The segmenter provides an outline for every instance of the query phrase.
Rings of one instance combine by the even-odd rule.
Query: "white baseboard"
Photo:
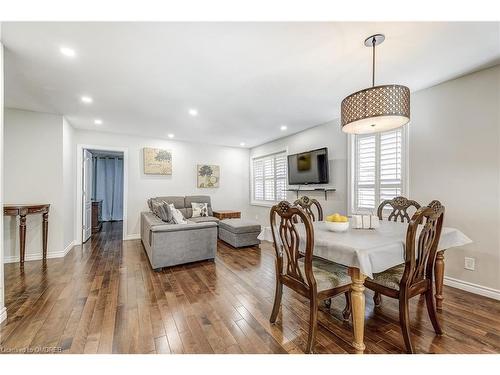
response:
[[[6,307],[4,307],[0,309],[0,323],[4,321],[7,317],[7,311]]]
[[[47,255],[47,259],[58,258],[60,258],[66,256],[71,249],[75,246],[77,240],[73,240],[64,250],[56,252],[48,252]],[[34,254],[26,254],[25,257],[25,261],[42,260],[43,256],[42,252]],[[4,258],[4,263],[15,263],[20,261],[20,257],[21,256],[18,255],[14,256],[8,256]]]
[[[125,237],[125,240],[136,240],[141,239],[141,238],[140,234],[130,234]]]
[[[448,286],[452,287],[483,296],[498,300],[500,300],[500,290],[499,290],[484,286],[457,279],[451,277],[445,276],[444,279],[444,284]]]

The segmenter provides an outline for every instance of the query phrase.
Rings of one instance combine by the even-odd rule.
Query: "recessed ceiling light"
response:
[[[189,109],[188,113],[192,116],[194,117],[198,115],[198,110],[193,108],[194,109]]]
[[[280,128],[281,131],[283,131],[287,130],[287,126],[286,125],[282,125]]]
[[[94,122],[95,125],[102,125],[103,123],[104,122],[100,119],[95,119]]]
[[[241,141],[240,146],[244,147],[242,146],[245,146],[245,144],[246,143],[242,142]]]
[[[91,97],[87,96],[82,96],[81,99],[82,102],[87,103],[92,103],[93,101],[93,99]]]
[[[67,57],[71,57],[71,58],[76,56],[76,54],[75,50],[67,47],[60,47],[60,53]]]
[[[166,136],[168,136],[168,138],[174,138],[174,134],[170,133]]]

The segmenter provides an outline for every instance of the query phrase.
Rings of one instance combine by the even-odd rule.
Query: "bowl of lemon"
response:
[[[349,220],[347,216],[343,216],[337,213],[335,213],[335,214],[327,216],[325,222],[327,229],[334,232],[344,232],[348,230],[349,226]]]

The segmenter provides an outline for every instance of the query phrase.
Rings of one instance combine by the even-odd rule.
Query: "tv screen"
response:
[[[319,149],[291,155],[288,155],[288,175],[289,185],[314,184],[324,184],[329,182],[328,152],[326,147]]]

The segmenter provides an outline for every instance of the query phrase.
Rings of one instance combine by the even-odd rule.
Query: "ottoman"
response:
[[[260,240],[256,237],[260,234],[261,228],[260,224],[254,221],[242,219],[227,219],[219,221],[219,230],[218,235],[221,240],[236,248],[251,246],[260,244]]]

